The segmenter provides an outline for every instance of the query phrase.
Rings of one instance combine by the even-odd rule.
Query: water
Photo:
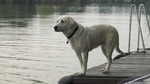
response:
[[[119,32],[120,36],[120,49],[127,53],[128,45],[128,39],[129,17],[129,5],[123,4],[114,4],[116,5],[108,4],[88,4],[86,5],[29,5],[0,5],[0,83],[3,84],[57,84],[57,82],[61,77],[72,74],[79,71],[80,67],[79,62],[74,52],[71,48],[69,44],[66,44],[66,37],[62,33],[54,32],[53,26],[54,26],[57,18],[61,15],[68,15],[74,18],[78,22],[85,26],[89,26],[97,24],[110,24],[116,27]],[[100,47],[90,52],[88,68],[102,64],[106,62],[106,58],[102,53]],[[137,22],[135,14],[133,16],[133,30],[132,39],[131,50],[136,50],[137,36]],[[146,27],[146,22],[144,17],[142,24],[143,28],[146,47],[150,46],[149,42],[149,38],[147,38],[148,34],[148,30]],[[114,58],[117,54],[115,51],[113,55]]]

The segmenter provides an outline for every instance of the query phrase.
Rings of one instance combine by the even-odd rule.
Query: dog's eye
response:
[[[61,23],[64,23],[64,20],[61,20]]]

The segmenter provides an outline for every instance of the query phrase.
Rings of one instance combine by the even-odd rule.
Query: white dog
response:
[[[92,26],[90,27],[85,27],[78,23],[72,18],[67,16],[62,16],[58,18],[56,26],[54,26],[55,31],[58,32],[63,32],[64,34],[68,39],[78,58],[80,62],[81,68],[81,73],[80,71],[79,75],[84,75],[86,72],[87,68],[88,56],[88,52],[97,47],[101,45],[101,48],[103,53],[106,57],[108,61],[106,67],[101,70],[104,74],[109,72],[109,70],[111,66],[112,60],[111,55],[112,57],[112,53],[114,49],[114,48],[118,51],[116,52],[123,54],[123,53],[119,48],[119,35],[116,29],[112,26],[105,24]]]

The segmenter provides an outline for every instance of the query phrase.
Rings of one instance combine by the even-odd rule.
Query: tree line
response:
[[[142,2],[150,2],[150,0],[0,0],[0,4],[56,4],[71,3],[136,3],[139,2],[137,3]]]

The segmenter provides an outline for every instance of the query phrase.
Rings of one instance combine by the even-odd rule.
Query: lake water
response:
[[[120,47],[122,51],[127,52],[128,50],[128,38],[129,22],[129,18],[130,14],[129,5],[125,4],[98,4],[76,5],[50,5],[45,5],[0,5],[0,84],[57,84],[57,82],[61,77],[75,73],[80,71],[80,67],[79,62],[74,52],[68,43],[66,45],[66,37],[61,33],[55,32],[53,28],[55,24],[57,18],[62,15],[68,15],[74,18],[78,22],[85,26],[89,26],[97,24],[110,24],[116,27],[120,35]],[[89,57],[88,68],[102,64],[106,62],[106,58],[102,53],[99,47],[91,52]],[[137,30],[138,26],[136,16],[134,12],[133,19],[133,25],[131,49],[132,51],[136,51],[137,41]],[[148,30],[146,24],[145,18],[142,14],[142,25],[144,34],[144,38],[146,47],[150,47],[148,35]],[[114,52],[112,57],[114,57],[119,53]]]

